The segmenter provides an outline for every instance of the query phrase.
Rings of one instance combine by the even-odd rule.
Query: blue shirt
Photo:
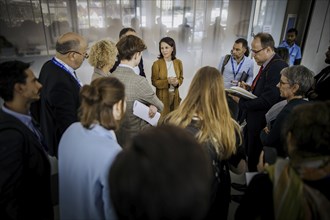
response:
[[[36,128],[35,127],[32,122],[32,118],[30,114],[28,115],[22,114],[11,110],[7,108],[3,105],[2,108],[2,110],[8,114],[9,114],[16,118],[29,128],[36,136],[40,143],[43,145],[41,142],[42,138],[42,136],[39,130]]]
[[[237,65],[237,63],[233,57],[231,55],[231,57],[228,62],[225,66],[223,74],[225,88],[229,88],[233,86],[232,81],[238,81],[242,75],[243,72],[247,73],[248,77],[246,83],[250,85],[251,85],[253,78],[253,72],[254,64],[253,60],[248,57],[244,56],[244,58]],[[223,56],[220,62],[218,68],[220,72],[222,67],[222,66],[225,56]]]
[[[284,47],[288,49],[289,53],[289,66],[293,66],[296,59],[300,59],[302,58],[301,55],[301,50],[299,46],[295,44],[294,43],[292,47],[288,46],[290,45],[285,41],[284,41],[278,46],[280,47]]]
[[[85,129],[79,121],[71,125],[64,133],[59,144],[58,160],[59,168],[59,189],[60,219],[65,220],[77,219],[81,220],[98,219],[107,219],[111,220],[116,219],[115,213],[110,201],[109,183],[109,173],[110,167],[116,156],[122,150],[117,142],[114,132],[108,130],[97,124],[94,124],[91,129]]]

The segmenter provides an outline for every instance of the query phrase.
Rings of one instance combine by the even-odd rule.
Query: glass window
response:
[[[9,48],[2,48],[1,53],[17,55],[31,55],[54,54],[56,39],[62,34],[69,31],[75,31],[85,36],[90,43],[103,38],[107,38],[117,41],[120,30],[124,27],[133,27],[146,43],[148,48],[148,52],[154,56],[158,54],[158,43],[163,36],[170,36],[177,42],[178,53],[189,52],[200,61],[196,64],[216,64],[222,55],[229,53],[234,40],[239,37],[250,38],[249,27],[255,33],[264,30],[265,26],[270,26],[273,33],[284,22],[279,22],[279,18],[286,4],[277,1],[263,0],[246,1],[242,0],[156,0],[79,0],[17,0],[13,1],[5,0],[0,0],[0,34],[4,45],[13,45]],[[255,12],[252,16],[251,11]]]

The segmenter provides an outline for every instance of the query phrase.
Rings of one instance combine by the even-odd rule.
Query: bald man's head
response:
[[[59,37],[56,43],[56,57],[74,69],[78,69],[82,64],[85,59],[88,58],[87,48],[88,46],[87,42],[84,37],[76,33],[72,32],[69,32],[64,34]]]
[[[83,37],[76,33],[72,32],[69,32],[64,34],[59,37],[56,43],[56,51],[61,54],[65,54],[69,51],[75,50],[79,50],[81,43],[86,40]]]

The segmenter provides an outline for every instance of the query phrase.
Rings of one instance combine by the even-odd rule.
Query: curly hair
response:
[[[101,40],[97,42],[91,47],[89,54],[89,58],[88,61],[92,66],[100,69],[107,65],[113,66],[116,60],[116,57],[118,53],[118,51],[115,43],[109,40]]]

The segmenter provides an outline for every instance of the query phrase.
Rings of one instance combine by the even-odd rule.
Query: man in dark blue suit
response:
[[[42,86],[29,68],[30,64],[17,61],[10,61],[0,64],[0,97],[4,99],[4,104],[0,108],[0,219],[53,219],[53,210],[51,198],[50,165],[45,146],[42,141],[43,137],[37,126],[34,122],[30,114],[30,104],[40,98],[40,90]]]
[[[83,37],[73,32],[69,32],[59,37],[56,43],[56,56],[44,64],[39,75],[39,81],[43,84],[44,88],[41,93],[40,102],[33,108],[35,112],[34,113],[40,121],[41,129],[45,137],[46,144],[49,148],[50,155],[57,156],[58,145],[61,137],[64,132],[70,125],[78,120],[77,111],[80,105],[79,96],[80,88],[82,84],[74,71],[79,68],[87,57],[88,59],[87,48],[87,42]]]
[[[273,105],[281,100],[279,91],[276,86],[279,82],[280,78],[280,73],[282,69],[288,66],[286,62],[281,59],[274,51],[274,39],[269,33],[258,33],[254,38],[251,44],[251,48],[252,54],[256,62],[260,67],[259,73],[258,73],[250,87],[243,83],[242,82],[242,87],[248,90],[251,90],[253,94],[258,97],[255,99],[249,99],[249,100],[235,96],[231,96],[239,105],[240,112],[242,111],[247,123],[244,132],[244,141],[248,159],[248,167],[250,172],[257,171],[257,165],[262,148],[262,144],[259,136],[261,131],[266,126],[265,115],[266,113]]]

